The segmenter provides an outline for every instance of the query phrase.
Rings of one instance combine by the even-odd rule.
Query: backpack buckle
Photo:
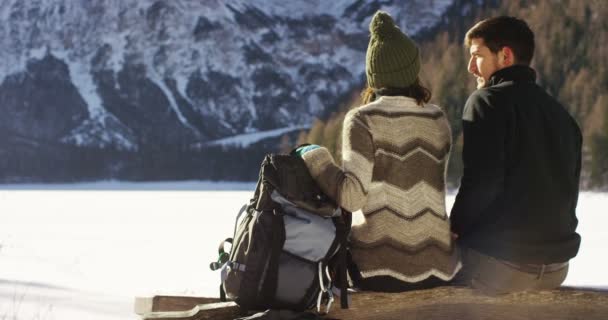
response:
[[[215,271],[222,268],[229,258],[229,254],[225,252],[221,252],[218,257],[218,260],[215,262],[210,263],[210,269],[213,271]]]

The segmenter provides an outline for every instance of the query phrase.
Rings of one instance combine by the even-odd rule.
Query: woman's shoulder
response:
[[[384,96],[370,103],[352,109],[348,112],[353,115],[357,114],[362,116],[369,115],[390,115],[394,116],[405,115],[420,115],[424,117],[428,117],[437,118],[445,116],[445,111],[440,107],[434,104],[426,103],[422,105],[417,104],[415,100],[411,98],[399,96]]]
[[[446,113],[444,109],[437,105],[428,103],[424,105],[423,109],[427,109],[425,110],[429,113],[435,114],[439,116],[446,116]]]

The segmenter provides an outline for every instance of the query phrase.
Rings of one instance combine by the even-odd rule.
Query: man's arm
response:
[[[483,217],[485,211],[497,198],[504,191],[505,167],[506,116],[504,109],[492,103],[487,90],[482,90],[474,92],[466,103],[463,114],[463,159],[464,171],[460,186],[450,217],[453,232],[461,238],[474,229],[476,225]]]

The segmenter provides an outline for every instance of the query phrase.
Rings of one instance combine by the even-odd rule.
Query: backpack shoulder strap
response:
[[[283,216],[278,210],[274,209],[272,212],[272,231],[271,238],[272,236],[271,248],[266,279],[264,281],[261,293],[264,297],[264,301],[273,301],[276,294],[278,279],[278,275],[279,259],[285,239],[284,224]]]
[[[349,268],[350,262],[348,258],[349,254],[348,247],[348,235],[350,231],[352,220],[351,213],[344,211],[342,215],[337,219],[341,220],[337,228],[340,244],[340,248],[338,254],[339,263],[338,268],[338,285],[340,289],[340,301],[342,309],[349,309],[348,300],[348,282],[347,269]]]

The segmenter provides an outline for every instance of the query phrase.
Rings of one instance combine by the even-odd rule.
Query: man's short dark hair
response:
[[[489,48],[491,52],[496,53],[506,46],[511,48],[515,56],[515,63],[529,65],[533,57],[535,44],[533,33],[525,21],[514,17],[504,16],[500,16],[483,20],[478,23],[467,32],[465,38],[465,46],[470,48],[472,39],[483,39],[485,45]]]

